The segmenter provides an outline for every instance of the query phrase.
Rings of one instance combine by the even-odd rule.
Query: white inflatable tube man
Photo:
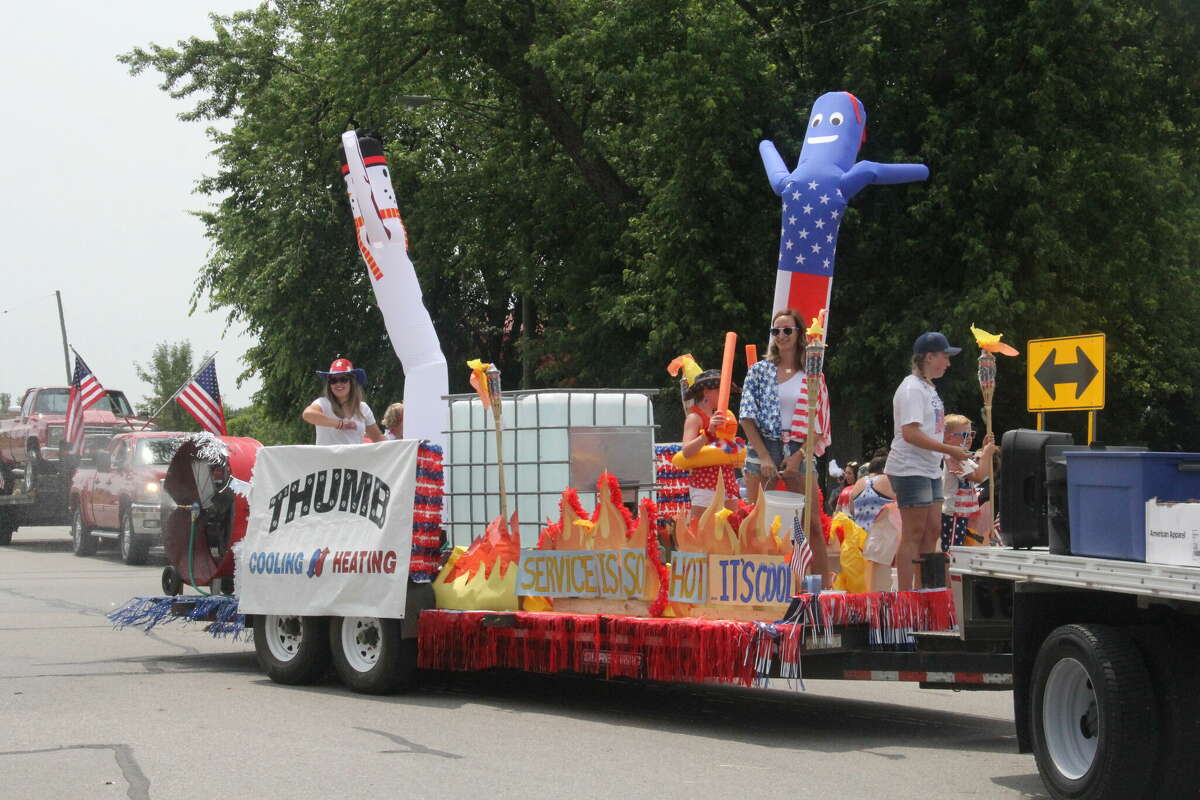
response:
[[[359,250],[364,260],[387,331],[404,371],[404,438],[427,440],[444,448],[448,421],[448,369],[432,320],[425,306],[415,270],[407,252],[407,236],[399,211],[380,139],[348,130],[342,136],[343,172],[354,219]]]

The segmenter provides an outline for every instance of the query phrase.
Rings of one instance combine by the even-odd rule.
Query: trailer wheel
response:
[[[402,620],[370,617],[332,618],[330,629],[330,643],[334,666],[343,683],[353,691],[369,694],[389,694],[410,684],[416,669],[416,639],[402,639]]]
[[[83,522],[81,508],[77,505],[71,519],[70,531],[72,539],[72,548],[75,555],[80,557],[93,555],[96,551],[97,543],[96,539],[92,536],[91,531]]]
[[[254,645],[259,664],[270,679],[278,683],[290,685],[308,685],[324,677],[329,665],[329,650],[327,634],[327,619],[323,617],[266,614],[257,616],[255,622]]]
[[[120,538],[120,552],[123,562],[128,565],[142,565],[146,563],[149,547],[149,539],[134,532],[131,510],[127,509],[122,513],[122,532]]]
[[[1200,650],[1192,641],[1195,633],[1181,626],[1163,625],[1147,625],[1128,629],[1146,660],[1156,691],[1161,737],[1155,776],[1160,783],[1157,796],[1164,798],[1180,798],[1193,796],[1200,785],[1200,760],[1194,756],[1196,742],[1200,740],[1200,679],[1195,673],[1195,666],[1200,660]]]
[[[1157,746],[1157,711],[1147,666],[1130,637],[1118,629],[1101,625],[1065,625],[1054,630],[1043,643],[1034,666],[1031,716],[1034,750],[1039,771],[1052,797],[1064,800],[1138,797],[1151,782]]]
[[[163,569],[161,577],[161,586],[165,595],[170,596],[177,596],[182,592],[183,584],[182,578],[178,570],[173,565],[168,565]]]

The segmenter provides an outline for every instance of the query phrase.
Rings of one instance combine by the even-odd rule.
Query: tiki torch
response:
[[[805,469],[804,533],[811,538],[812,524],[816,509],[815,486],[814,444],[817,437],[815,429],[820,389],[820,383],[826,346],[824,342],[824,328],[825,310],[821,310],[806,332],[806,343],[804,353],[804,368],[806,375],[807,403],[807,424],[804,445]],[[825,544],[823,537],[810,542],[815,562],[818,549],[821,553],[820,563],[824,574],[825,556],[824,552]]]
[[[997,371],[996,353],[1012,356],[1020,354],[1017,350],[1009,345],[1000,341],[1003,334],[992,334],[976,327],[972,324],[970,328],[980,349],[978,361],[978,378],[983,401],[983,419],[985,426],[985,434],[989,436],[993,435],[992,411]],[[997,477],[994,473],[994,459],[988,458],[987,469],[991,502],[991,516],[988,535],[989,543],[995,527],[995,520],[999,498]]]
[[[498,486],[501,517],[506,528],[508,523],[507,500],[502,437],[501,376],[500,370],[493,364],[485,363],[478,359],[474,359],[467,364],[472,370],[470,383],[480,397],[485,409],[490,405],[494,424],[496,440],[496,453],[498,468]]]

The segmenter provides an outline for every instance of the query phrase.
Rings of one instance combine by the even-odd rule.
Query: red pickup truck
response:
[[[95,553],[98,539],[119,540],[122,560],[128,564],[144,564],[151,546],[160,542],[165,518],[175,505],[161,487],[173,455],[188,433],[154,431],[117,434],[106,447],[89,451],[85,449],[70,486],[71,534],[75,555],[84,556]]]
[[[13,418],[0,420],[0,464],[7,470],[22,468],[32,461],[36,474],[57,473],[61,464],[60,447],[65,431],[66,410],[70,391],[69,387],[35,387],[27,390],[22,398],[19,415]],[[122,428],[129,430],[140,428],[144,421],[137,418],[122,391],[107,390],[106,395],[84,412],[85,434],[113,433]]]
[[[20,522],[27,524],[54,524],[66,522],[68,484],[72,462],[63,458],[60,451],[65,432],[67,407],[70,389],[66,387],[35,387],[25,391],[16,417],[0,420],[0,495],[23,494],[27,500],[20,514]],[[109,389],[106,395],[84,413],[85,436],[107,435],[143,427],[144,421],[134,417],[132,408],[122,392]]]

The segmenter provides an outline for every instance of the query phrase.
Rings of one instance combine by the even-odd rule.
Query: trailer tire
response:
[[[1160,782],[1156,796],[1164,799],[1194,796],[1200,784],[1200,760],[1195,757],[1196,742],[1200,740],[1200,680],[1195,673],[1195,666],[1200,660],[1200,650],[1192,642],[1195,633],[1180,626],[1164,625],[1147,625],[1130,628],[1130,633],[1144,656],[1155,687],[1161,734],[1158,751],[1158,760],[1154,772],[1156,779]]]
[[[138,534],[134,531],[131,511],[127,508],[122,515],[122,530],[119,542],[122,561],[128,565],[142,565],[146,564],[149,548],[149,538]]]
[[[411,683],[416,670],[417,639],[402,639],[402,621],[397,619],[366,617],[335,618],[331,620],[329,638],[334,667],[343,683],[354,692],[379,695],[396,692]]]
[[[329,665],[328,620],[324,617],[267,614],[256,616],[254,630],[254,645],[259,664],[273,682],[289,685],[309,685],[319,680],[327,673]]]
[[[1157,709],[1149,672],[1141,655],[1131,638],[1119,629],[1102,625],[1072,625],[1056,628],[1041,646],[1033,669],[1031,710],[1033,747],[1040,774],[1051,795],[1059,800],[1098,800],[1141,796],[1152,781],[1157,745]]]
[[[98,541],[92,536],[90,528],[83,523],[81,508],[77,505],[74,510],[71,519],[70,532],[72,540],[72,550],[75,555],[81,557],[93,555],[96,551]]]

